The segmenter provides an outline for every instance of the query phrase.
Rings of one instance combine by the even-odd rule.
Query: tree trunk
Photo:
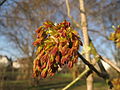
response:
[[[84,48],[90,47],[89,46],[89,40],[87,26],[87,18],[85,13],[84,0],[79,0],[80,8],[80,12],[81,22],[81,26],[83,34],[84,44]],[[93,75],[91,74],[89,74],[86,80],[87,84],[87,90],[93,90]],[[86,50],[85,49],[86,53],[85,51],[85,55],[86,61],[87,59],[90,63],[90,51]],[[87,66],[86,68],[88,68]]]

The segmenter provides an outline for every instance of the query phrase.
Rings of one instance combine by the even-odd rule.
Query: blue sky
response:
[[[111,44],[114,42],[109,41],[106,43],[101,43],[102,39],[103,40],[105,39],[102,37],[97,38],[96,36],[98,35],[96,35],[93,37],[92,38],[94,41],[95,47],[100,47],[96,50],[100,51],[98,52],[104,56],[106,56],[112,59],[113,59],[113,56],[112,56],[110,48],[114,49],[113,45]],[[7,38],[4,37],[4,35],[2,36],[0,36],[0,49],[4,49],[5,50],[0,50],[0,54],[5,55],[9,56],[7,57],[13,57],[11,58],[15,59],[15,56],[13,55],[19,56],[17,57],[21,56],[20,55],[16,49],[12,48],[11,47],[12,43],[11,45],[11,42],[8,42]],[[97,25],[96,27],[94,23],[89,23],[89,27],[97,30],[97,29],[101,30]],[[59,13],[56,13],[55,15],[57,19],[58,17],[57,22],[61,21],[61,18],[59,18],[63,16]],[[10,6],[5,6],[8,4],[3,4],[5,5],[1,8],[6,8],[6,10],[10,10],[12,9],[8,7]],[[9,3],[14,5],[11,0],[10,2],[9,0]],[[5,29],[0,27],[0,31],[2,29],[3,30],[7,30]],[[14,55],[9,54],[11,53],[10,52],[14,54]],[[75,12],[72,13],[75,14]],[[96,40],[94,40],[95,37]],[[102,51],[103,49],[104,53]],[[2,9],[1,10],[4,12]],[[101,52],[100,50],[101,47]],[[101,0],[97,0],[99,1]],[[110,1],[108,3],[111,1],[107,0]]]

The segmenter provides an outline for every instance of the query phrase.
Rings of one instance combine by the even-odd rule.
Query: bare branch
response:
[[[107,36],[104,34],[103,34],[96,30],[90,29],[87,30],[94,33],[96,33],[102,36],[106,39],[109,40],[108,36]]]
[[[79,80],[89,71],[90,71],[90,68],[86,68],[80,75],[77,75],[79,76],[70,83],[61,90],[67,90],[69,88]],[[93,61],[93,65],[94,65],[99,61],[95,61],[94,63]],[[98,58],[98,56],[95,57]]]
[[[68,17],[73,21],[71,22],[75,23],[78,28],[81,28],[80,24],[75,20],[74,19],[70,14],[71,10],[70,12],[70,5],[69,7],[70,3],[69,5],[69,0],[66,0],[67,11]]]
[[[79,59],[80,57],[81,59],[90,69],[90,70],[94,71],[97,75],[105,80],[105,81],[108,80],[109,76],[108,78],[107,75],[103,73],[101,73],[90,63],[89,62],[88,60],[87,60],[78,52]],[[113,85],[111,81],[108,81],[107,83],[110,87],[110,89],[113,88]],[[99,59],[99,56],[98,57]]]
[[[113,68],[120,73],[120,68],[116,66],[113,62],[110,62],[112,61],[108,59],[102,56],[101,55],[101,59],[108,64]]]
[[[1,6],[8,0],[2,0],[4,1],[0,2],[0,6]]]

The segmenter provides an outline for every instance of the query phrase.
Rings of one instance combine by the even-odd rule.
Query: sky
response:
[[[18,58],[20,56],[20,52],[19,54],[18,52],[16,49],[9,47],[11,46],[11,42],[9,42],[6,40],[8,39],[3,36],[5,35],[1,36],[0,37],[0,54],[2,55],[6,55],[11,58],[13,58],[13,60],[17,58],[14,56],[15,54]],[[102,48],[103,51],[104,49],[104,53],[98,49],[99,53],[104,56],[106,56],[111,59],[113,60],[114,59],[112,55],[111,50],[109,48],[105,48],[108,46],[112,48],[113,50],[114,48],[112,44],[113,42],[110,41],[109,43],[100,43],[102,42],[100,41],[105,39],[101,37],[97,38],[99,39],[95,38],[97,40],[94,40],[95,46],[96,47],[100,46],[98,47]],[[101,28],[99,28],[92,23],[89,23],[88,27],[99,29]],[[4,8],[6,8],[6,10],[10,10],[12,9],[8,7],[10,6],[5,6],[8,4],[4,4],[4,5],[0,10],[2,10],[2,12],[5,12],[1,9]],[[56,13],[56,17],[57,19],[58,17],[57,22],[61,21],[61,18],[58,18],[63,16],[58,16],[61,14],[57,13]],[[0,30],[7,30],[3,28],[1,27],[0,26]],[[11,0],[10,2],[9,0],[9,4],[13,4],[14,5]],[[108,4],[109,2],[109,0],[108,0]],[[74,11],[73,14],[75,14]],[[94,39],[94,37],[91,38]],[[12,55],[10,54],[11,52],[12,54]],[[97,1],[99,2],[100,0]],[[0,18],[1,20],[1,16]],[[79,33],[81,33],[80,31]]]

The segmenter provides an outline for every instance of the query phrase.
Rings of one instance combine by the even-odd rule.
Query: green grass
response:
[[[44,79],[39,80],[39,84],[37,85],[35,85],[35,82],[30,82],[30,80],[22,80],[10,81],[6,81],[2,82],[1,87],[0,85],[0,90],[52,90],[52,89],[56,90],[60,90],[72,81],[72,78],[70,74],[57,74],[53,77],[51,77]],[[83,80],[80,80],[71,87],[67,90],[86,90],[86,84],[85,79],[81,79]],[[95,89],[93,90],[107,90],[107,86],[104,80],[98,79],[97,79],[94,81],[94,85]]]

